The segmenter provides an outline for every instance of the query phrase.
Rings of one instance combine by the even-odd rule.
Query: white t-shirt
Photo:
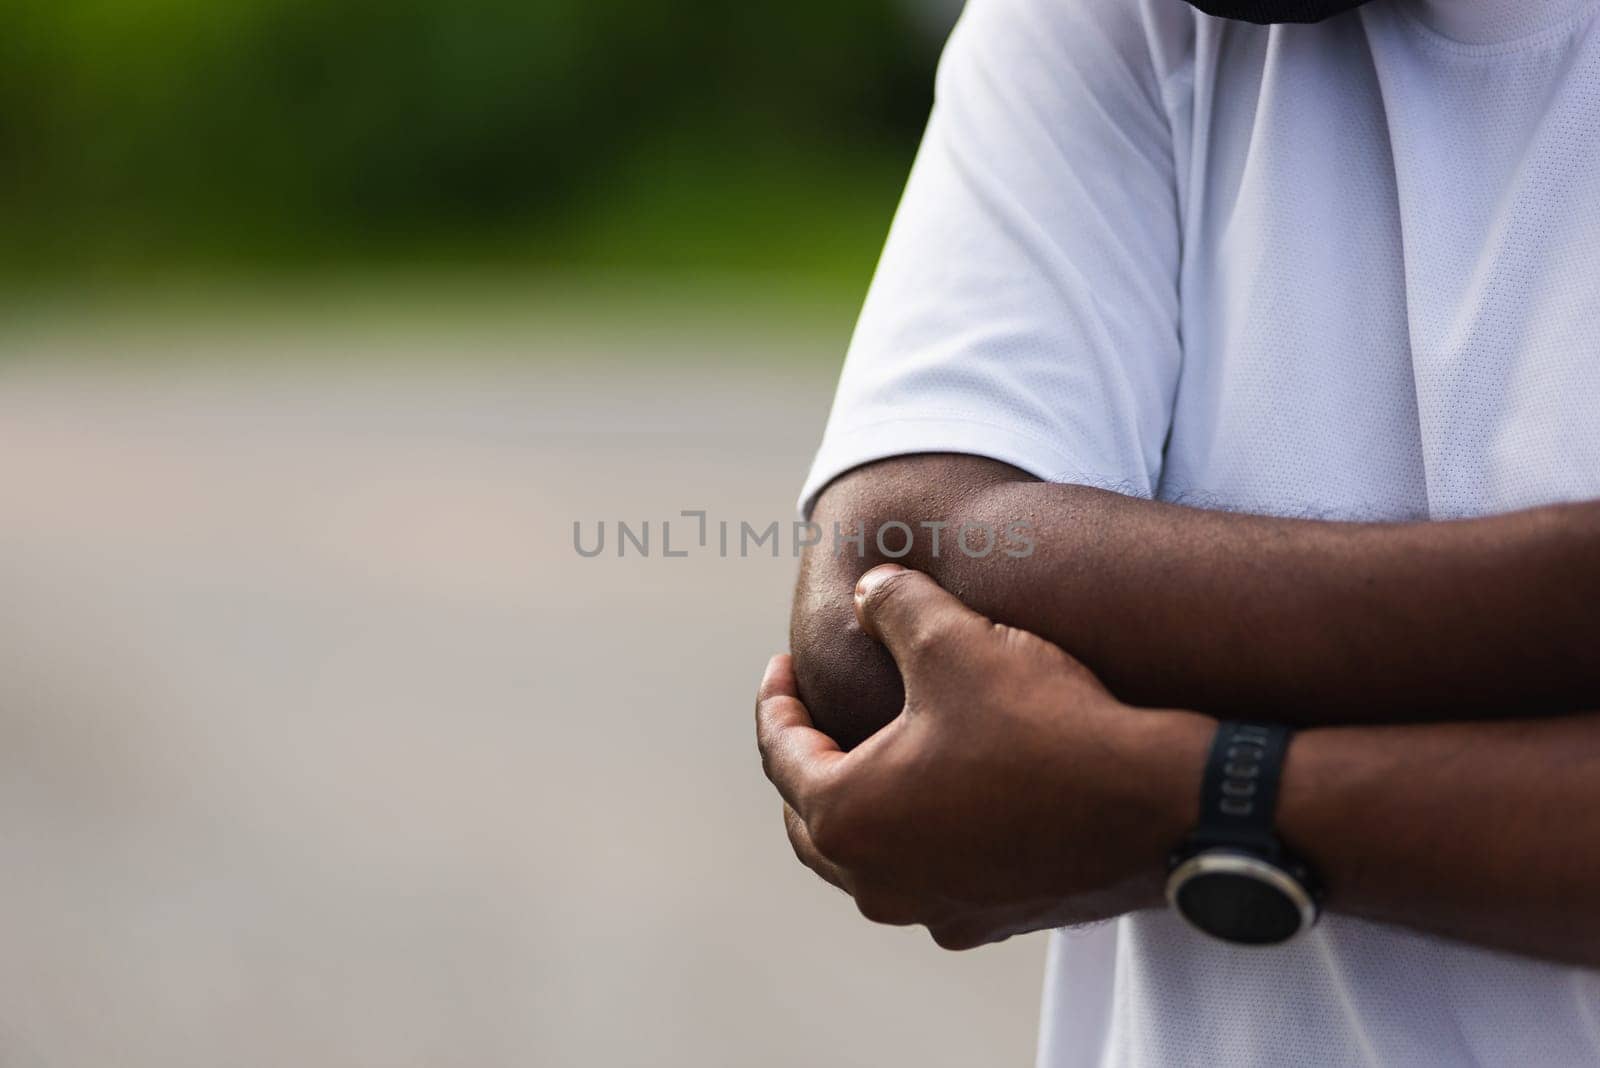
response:
[[[1179,0],[972,0],[941,62],[935,110],[848,356],[831,420],[802,500],[844,470],[877,458],[919,451],[960,451],[1001,459],[1045,478],[1230,509],[1331,518],[1451,518],[1600,495],[1600,39],[1592,0],[1380,0],[1319,25],[1264,28],[1200,16]],[[1600,975],[1330,915],[1309,937],[1282,949],[1234,949],[1205,940],[1160,911],[1053,937],[1044,1002],[1040,1065],[1600,1065]]]

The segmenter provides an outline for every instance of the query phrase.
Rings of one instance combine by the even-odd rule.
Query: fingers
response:
[[[784,817],[789,840],[798,859],[821,878],[851,896],[862,915],[873,923],[895,926],[906,926],[918,923],[943,922],[945,911],[932,909],[923,901],[880,887],[862,884],[843,868],[826,858],[816,847],[804,822],[792,808],[784,805]]]
[[[805,801],[821,787],[845,755],[831,738],[814,727],[808,713],[798,697],[791,657],[780,654],[770,661],[759,690],[756,711],[757,738],[765,772],[789,806],[803,812],[806,808]]]
[[[855,608],[859,624],[888,648],[908,681],[918,659],[946,642],[966,640],[979,641],[982,633],[989,628],[989,621],[969,608],[925,574],[888,563],[873,569],[861,577],[855,590]]]
[[[844,871],[826,858],[817,850],[807,827],[796,811],[787,803],[783,806],[786,832],[797,859],[825,881],[848,893],[850,889]]]

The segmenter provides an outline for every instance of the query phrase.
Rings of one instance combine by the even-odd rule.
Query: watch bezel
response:
[[[1230,945],[1283,945],[1300,937],[1316,923],[1319,913],[1317,902],[1309,888],[1293,875],[1280,866],[1262,858],[1230,850],[1213,849],[1199,852],[1183,860],[1172,869],[1166,882],[1166,896],[1169,906],[1182,917],[1190,927],[1217,941]],[[1187,882],[1203,875],[1230,875],[1250,877],[1267,884],[1282,893],[1298,913],[1301,921],[1298,927],[1286,937],[1275,942],[1250,943],[1228,938],[1204,927],[1180,906],[1180,891]]]

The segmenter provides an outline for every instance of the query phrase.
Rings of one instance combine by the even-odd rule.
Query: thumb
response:
[[[857,583],[854,600],[857,619],[863,629],[884,644],[907,677],[913,663],[944,651],[954,651],[958,643],[971,641],[986,629],[989,621],[938,585],[929,575],[887,563],[868,571]]]

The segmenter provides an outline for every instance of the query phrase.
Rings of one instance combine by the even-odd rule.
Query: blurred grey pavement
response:
[[[784,521],[825,415],[834,372],[829,359],[668,361],[571,344],[537,359],[510,359],[528,336],[411,339],[430,359],[314,358],[351,344],[310,330],[254,338],[226,360],[173,358],[167,341],[67,331],[8,340],[0,366],[0,1066],[179,1066],[1018,1065],[1031,1062],[1044,950],[1038,936],[964,956],[938,952],[921,932],[876,928],[794,862],[753,750],[751,699],[766,656],[784,647],[792,556],[661,558],[578,557],[572,522],[660,521],[692,508],[729,520]],[[199,334],[183,341],[195,353],[232,342]]]

